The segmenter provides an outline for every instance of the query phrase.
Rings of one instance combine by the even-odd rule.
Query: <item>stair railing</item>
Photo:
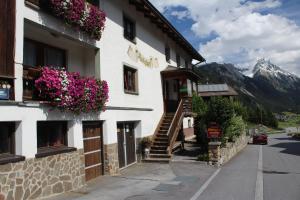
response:
[[[184,109],[183,105],[184,103],[182,98],[181,100],[175,114],[171,123],[169,129],[167,133],[168,137],[168,148],[167,150],[170,156],[172,153],[173,147],[176,141],[177,137],[182,125],[184,116]]]

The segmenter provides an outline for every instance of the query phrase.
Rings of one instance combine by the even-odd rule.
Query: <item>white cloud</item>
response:
[[[272,14],[262,14],[273,8],[280,7],[282,3],[278,0],[267,0],[258,2],[254,2],[243,0],[155,0],[150,0],[162,11],[173,7],[180,6],[186,7],[187,11],[183,13],[177,13],[174,11],[173,15],[181,19],[188,17],[195,21],[191,28],[195,35],[201,38],[210,38],[213,34],[217,36],[204,44],[199,45],[199,50],[207,60],[209,62],[230,62],[242,67],[253,67],[257,59],[264,57],[269,59],[276,64],[289,71],[300,74],[300,27],[296,25],[293,21],[281,16]]]

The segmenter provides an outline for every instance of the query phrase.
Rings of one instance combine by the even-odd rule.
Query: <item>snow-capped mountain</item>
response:
[[[265,59],[260,59],[255,65],[253,71],[253,77],[246,76],[239,71],[233,64],[224,64],[212,63],[201,66],[198,68],[198,72],[203,78],[203,83],[206,83],[208,78],[209,83],[226,83],[232,86],[239,94],[241,100],[246,104],[262,104],[266,107],[274,111],[284,111],[291,110],[300,112],[300,79],[295,75],[284,70]]]
[[[300,84],[300,78],[293,74],[284,70],[277,66],[271,63],[270,60],[267,60],[263,58],[259,59],[254,67],[253,72],[253,78],[257,80],[261,80],[265,79],[273,85],[279,89],[284,90],[296,89],[300,87],[299,82]]]
[[[299,79],[297,76],[291,73],[284,70],[270,62],[270,60],[267,60],[265,58],[259,59],[254,67],[253,72],[254,77],[256,75],[271,76],[279,78],[283,76],[290,79],[295,80]]]

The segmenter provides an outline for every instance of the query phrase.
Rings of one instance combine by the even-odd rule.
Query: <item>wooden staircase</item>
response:
[[[150,153],[144,161],[147,162],[151,162],[168,163],[170,160],[172,155],[173,147],[176,141],[179,132],[182,127],[183,120],[185,116],[190,116],[192,112],[192,105],[191,98],[183,98],[180,102],[178,107],[176,113],[164,113],[158,125],[153,138],[153,143],[150,148]]]

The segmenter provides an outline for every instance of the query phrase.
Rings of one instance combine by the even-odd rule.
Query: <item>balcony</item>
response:
[[[54,17],[64,21],[65,25],[70,25],[75,31],[79,30],[86,33],[90,38],[96,40],[100,40],[104,28],[106,17],[105,12],[99,9],[99,0],[78,0],[73,4],[69,2],[71,1],[61,0],[25,0],[26,5],[35,9],[40,10],[54,16]]]
[[[92,106],[83,108],[83,112],[88,112],[91,110],[99,110],[106,101],[106,94],[99,94],[99,89],[107,89],[104,83],[92,77],[100,78],[100,74],[96,73],[100,70],[100,62],[99,49],[82,42],[60,35],[54,34],[47,29],[35,24],[25,21],[24,28],[23,68],[23,101],[32,101],[45,102],[58,107],[58,108],[65,109],[61,103],[65,96],[70,96],[75,95],[74,99],[82,102],[82,98],[86,97],[89,103],[83,102],[84,106],[88,106],[91,102]],[[81,111],[74,108],[73,104],[66,109],[80,113]],[[55,95],[49,94],[49,91],[58,91]],[[99,99],[90,101],[92,99],[101,96],[102,100]],[[70,87],[72,87],[71,94],[68,94]],[[43,74],[46,69],[50,69],[45,73],[49,74]],[[53,84],[56,80],[57,87]],[[35,82],[39,79],[39,85]],[[44,77],[43,81],[39,78]],[[93,91],[93,95],[89,93]]]

